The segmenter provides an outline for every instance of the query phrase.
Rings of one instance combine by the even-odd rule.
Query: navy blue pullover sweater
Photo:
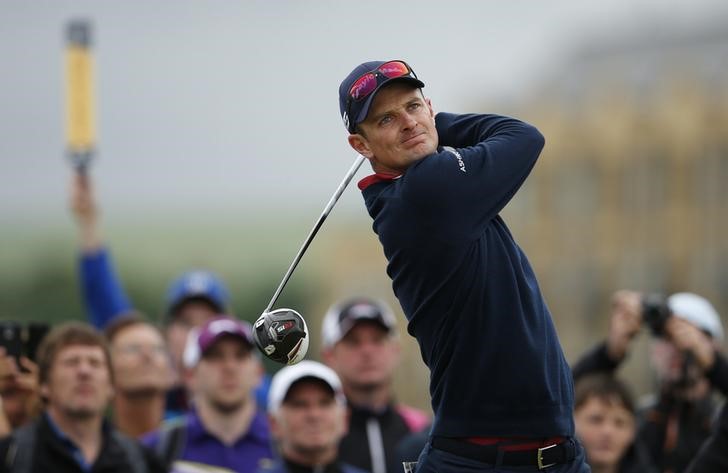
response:
[[[499,214],[527,177],[544,145],[544,138],[534,127],[514,119],[491,115],[458,115],[439,113],[435,118],[441,146],[456,148],[457,154],[442,148],[409,167],[404,174],[396,178],[369,176],[359,184],[388,262],[387,271],[408,322],[408,332],[417,339],[423,360],[430,369],[430,393],[434,416],[433,435],[451,437],[484,436],[573,436],[573,385],[570,370],[562,351],[548,308],[541,294],[533,270]]]

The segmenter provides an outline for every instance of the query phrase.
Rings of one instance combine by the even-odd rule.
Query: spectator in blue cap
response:
[[[212,273],[204,270],[192,270],[181,275],[171,283],[167,292],[166,309],[164,317],[168,344],[178,371],[181,366],[181,358],[189,331],[191,328],[200,326],[217,315],[224,313],[229,313],[229,299],[228,292],[221,280]]]

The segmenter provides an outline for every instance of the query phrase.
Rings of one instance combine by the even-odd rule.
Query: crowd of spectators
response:
[[[336,301],[323,316],[319,361],[307,361],[266,374],[253,340],[250,324],[235,317],[226,284],[210,271],[195,270],[182,274],[169,285],[161,328],[148,320],[128,299],[114,268],[111,254],[100,236],[97,206],[88,174],[76,174],[72,180],[71,206],[80,233],[79,278],[88,317],[53,327],[40,344],[33,360],[14,356],[0,345],[0,472],[262,472],[390,473],[402,471],[402,462],[414,462],[429,439],[430,414],[398,402],[393,385],[401,356],[397,320],[390,306],[376,298],[359,296]],[[728,466],[728,413],[719,409],[728,389],[728,363],[721,350],[724,334],[719,315],[707,299],[692,293],[678,293],[657,301],[635,291],[617,291],[612,298],[609,329],[602,342],[577,358],[572,367],[575,386],[574,423],[593,473],[665,473],[725,471]],[[647,327],[650,331],[651,361],[657,382],[654,395],[637,400],[618,369],[629,356],[635,336]]]

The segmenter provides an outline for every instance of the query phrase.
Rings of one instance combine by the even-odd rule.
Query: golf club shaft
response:
[[[343,192],[363,162],[366,158],[362,155],[358,155],[348,172],[325,207],[322,213],[306,238],[271,299],[265,311],[266,312],[270,311],[280,295],[306,250]]]

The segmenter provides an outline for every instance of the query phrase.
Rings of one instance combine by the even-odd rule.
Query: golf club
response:
[[[309,333],[304,319],[296,310],[285,308],[271,310],[311,242],[321,227],[343,192],[366,158],[359,154],[327,204],[297,253],[266,308],[254,324],[254,339],[259,349],[270,359],[283,364],[294,364],[300,361],[305,357],[309,343]]]

